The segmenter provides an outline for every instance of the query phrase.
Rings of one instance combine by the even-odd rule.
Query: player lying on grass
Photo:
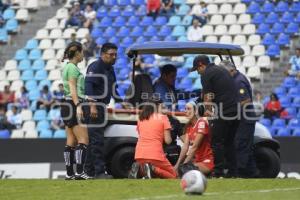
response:
[[[180,155],[176,164],[174,167],[177,172],[180,164],[184,164],[192,162],[196,166],[197,166],[200,171],[206,175],[210,174],[214,167],[214,162],[213,153],[211,147],[211,135],[209,129],[209,125],[207,119],[204,117],[197,117],[196,112],[196,105],[193,101],[189,103],[187,103],[185,109],[186,115],[189,120],[184,129],[185,138],[183,147],[181,149]]]
[[[139,173],[146,178],[151,178],[155,177],[160,178],[176,178],[176,173],[173,167],[167,158],[164,152],[163,145],[164,143],[169,144],[173,141],[172,140],[170,132],[171,126],[167,116],[162,114],[163,105],[162,101],[154,98],[144,104],[138,120],[137,129],[139,136],[138,141],[136,146],[135,157],[136,163],[133,164],[131,171],[129,174],[129,178],[137,178]]]

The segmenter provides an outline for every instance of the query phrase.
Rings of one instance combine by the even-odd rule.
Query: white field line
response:
[[[256,193],[263,193],[278,192],[293,191],[300,190],[300,187],[296,188],[283,188],[273,189],[257,190],[241,191],[223,192],[218,192],[204,193],[204,196],[224,195],[233,194],[239,194]],[[187,196],[183,194],[180,195],[166,195],[162,196],[144,197],[136,198],[126,199],[129,200],[141,200],[158,199],[169,199],[181,197]]]

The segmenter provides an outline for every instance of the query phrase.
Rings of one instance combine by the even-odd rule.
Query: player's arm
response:
[[[179,157],[175,166],[175,169],[178,169],[179,163],[180,165],[185,158],[188,151],[189,145],[189,141],[188,134],[183,135],[185,136],[184,143],[181,149],[181,151]]]
[[[166,144],[170,144],[172,141],[170,130],[171,129],[166,129],[168,130],[164,130],[164,141]]]
[[[192,160],[194,157],[195,153],[197,150],[199,146],[200,146],[204,136],[202,133],[197,133],[193,144],[191,148],[190,149],[189,153],[186,158],[184,162],[184,163],[188,163],[188,162],[192,161]]]

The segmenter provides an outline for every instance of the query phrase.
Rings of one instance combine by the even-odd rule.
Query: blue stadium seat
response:
[[[249,5],[247,9],[246,13],[251,14],[260,13],[260,5],[257,3],[252,1]]]
[[[300,135],[300,128],[297,128],[293,130],[292,135],[293,136],[299,137]]]
[[[248,4],[253,1],[251,0],[241,0],[242,3]]]
[[[0,28],[0,42],[3,43],[7,43],[9,38],[8,35],[7,30],[4,28]]]
[[[284,109],[288,112],[288,117],[291,118],[292,118],[296,117],[297,113],[297,109],[294,107],[288,107]]]
[[[134,43],[132,38],[130,37],[124,37],[120,45],[122,47],[126,48],[130,46],[130,45]]]
[[[28,96],[30,101],[34,101],[39,99],[40,95],[40,91],[36,90],[36,88],[33,90],[29,91],[29,92]]]
[[[283,81],[282,86],[286,87],[287,88],[295,87],[297,83],[297,82],[294,77],[286,77]]]
[[[186,3],[185,0],[174,0],[174,4],[177,5],[185,4]]]
[[[170,26],[174,26],[181,25],[181,17],[179,16],[171,16],[171,18],[170,18],[168,23],[166,24]]]
[[[290,129],[300,128],[300,124],[299,119],[295,118],[290,120],[289,119],[288,126],[286,126]]]
[[[138,6],[143,5],[145,4],[145,0],[132,0],[132,4],[135,5],[140,5]]]
[[[146,38],[142,36],[141,36],[137,38],[135,42],[138,43],[144,43],[146,40]]]
[[[150,67],[152,68],[149,68],[148,72],[151,76],[155,77],[159,77],[160,76],[160,72],[159,68],[155,67]]]
[[[107,16],[108,15],[108,11],[105,6],[100,6],[102,7],[98,8],[96,16],[96,17],[99,21],[100,19]]]
[[[38,40],[34,39],[29,39],[31,40],[28,40],[26,44],[25,49],[31,50],[32,49],[38,48]]]
[[[165,41],[176,41],[176,38],[170,35],[169,35],[165,37],[164,40]]]
[[[28,55],[27,56],[27,51],[24,49],[20,49],[16,51],[15,56],[15,60],[19,60],[17,61],[27,59]]]
[[[111,17],[116,17],[121,15],[121,12],[119,7],[118,6],[114,6],[114,8],[113,6],[109,12],[108,11],[108,16]]]
[[[147,9],[145,5],[143,5],[139,6],[139,7],[135,14],[137,16],[143,16],[147,15]]]
[[[118,5],[122,6],[126,6],[131,4],[131,0],[118,0]]]
[[[251,22],[254,24],[259,24],[264,23],[265,17],[265,15],[261,13],[256,13],[253,17]]]
[[[274,8],[275,8],[274,4],[268,1],[266,1],[261,8],[261,12],[264,13],[268,13],[273,12]]]
[[[159,37],[155,35],[156,36],[152,36],[150,39],[150,41],[161,41],[160,37]]]
[[[167,18],[164,16],[160,16],[156,18],[154,22],[154,25],[157,26],[163,26],[167,24]]]
[[[26,70],[22,72],[21,76],[21,80],[26,81],[33,80],[34,79],[34,75],[33,70],[29,69],[30,70]]]
[[[266,34],[265,34],[261,43],[262,44],[267,46],[275,43],[275,39],[274,35],[268,33]]]
[[[112,23],[112,18],[110,17],[103,17],[98,25],[98,27],[100,27],[104,28],[105,26],[105,28],[110,26]]]
[[[31,64],[30,60],[26,59],[22,60],[21,60],[18,65],[18,69],[21,70],[30,70],[31,68]]]
[[[153,25],[154,22],[153,17],[148,16],[144,16],[142,19],[141,23],[140,21],[140,26],[148,26]]]
[[[118,4],[118,0],[105,0],[105,4],[109,6],[116,6]]]
[[[117,72],[117,75],[116,75],[118,79],[118,80],[122,80],[123,81],[129,78],[130,70],[129,68],[124,68],[120,70],[118,74]]]
[[[40,109],[41,110],[37,110],[34,112],[33,119],[36,121],[47,120],[47,114],[46,110]]]
[[[285,121],[284,119],[274,119],[273,123],[272,124],[273,127],[279,129],[280,128],[284,128],[286,126]]]
[[[299,24],[300,22],[300,11],[296,16],[292,22],[297,23]]]
[[[293,100],[292,105],[293,107],[300,108],[300,97],[295,97]]]
[[[192,79],[188,78],[183,78],[180,82],[179,88],[182,89],[188,89],[192,88],[193,82],[192,84]]]
[[[278,57],[280,54],[280,48],[279,46],[275,44],[276,45],[272,45],[268,46],[266,54],[267,55],[271,57]]]
[[[275,12],[283,13],[284,12],[288,12],[289,11],[289,7],[288,3],[283,1],[279,1],[276,7],[275,8]]]
[[[188,73],[187,77],[191,78],[192,80],[197,79],[199,78],[199,74],[195,71],[193,72]],[[189,69],[187,68],[186,68],[184,69]]]
[[[54,132],[53,138],[66,138],[66,135],[65,130],[58,130]]]
[[[283,137],[291,136],[291,130],[287,128],[280,128],[277,130],[277,134],[275,135]]]
[[[270,32],[273,34],[279,34],[284,32],[285,28],[284,24],[280,23],[274,23]]]
[[[38,70],[35,75],[34,79],[37,80],[43,80],[48,78],[48,74],[46,70]]]
[[[106,28],[104,32],[103,37],[108,38],[110,38],[116,35],[116,29],[111,27],[107,27],[109,28]]]
[[[260,5],[261,5],[266,2],[265,1],[265,0],[253,0],[256,2]]]
[[[299,29],[299,25],[296,23],[291,22],[291,24],[290,22],[285,30],[285,33],[292,34],[298,33]]]
[[[47,85],[49,89],[51,86],[51,81],[46,79],[45,80],[41,80],[39,83],[38,88],[40,90],[42,90],[45,85]]]
[[[279,20],[278,14],[277,14],[273,12],[269,13],[265,20],[265,23],[272,24],[278,22]]]
[[[126,6],[124,10],[122,12],[122,16],[128,17],[136,15],[135,14],[135,10],[131,5],[127,5],[129,6]]]
[[[157,33],[157,29],[153,26],[148,26],[145,32],[144,31],[144,36],[149,36],[147,37],[155,36]]]
[[[188,5],[184,4],[183,4],[177,9],[179,10],[175,13],[180,16],[184,16],[187,15],[190,10],[190,7]]]
[[[28,57],[30,60],[34,60],[41,59],[42,55],[41,50],[39,49],[32,49],[29,54],[29,57]]]
[[[190,26],[192,23],[193,17],[191,15],[188,15],[184,16],[184,18],[182,20],[181,24],[185,26]]]
[[[291,104],[291,98],[286,96],[282,96],[282,98],[281,96],[279,100],[280,102],[282,107],[289,107]]]
[[[36,60],[33,62],[32,69],[35,70],[40,70],[45,68],[45,64],[44,60],[40,59]]]
[[[271,126],[272,127],[267,127],[273,137],[277,135],[276,134],[277,129]]]
[[[158,31],[158,36],[163,36],[164,37],[170,35],[172,31],[170,27],[166,26],[162,26],[159,32]]]
[[[135,16],[132,16],[128,19],[127,26],[132,27],[138,26],[139,24],[139,18]]]
[[[297,13],[300,12],[300,2],[293,2],[289,9],[290,13],[291,12]]]
[[[26,81],[25,86],[25,87],[28,91],[35,90],[37,87],[37,81],[33,80],[28,80],[30,81]]]
[[[295,88],[290,88],[288,92],[288,96],[295,98],[293,97],[299,97],[300,95],[300,93],[299,88],[293,87]]]
[[[108,41],[104,38],[100,37],[96,39],[96,44],[100,46],[107,42]]]
[[[285,12],[281,18],[280,17],[280,22],[285,23],[290,23],[294,21],[294,15],[293,14],[289,12]]]
[[[117,34],[117,36],[123,38],[130,35],[130,29],[127,27],[121,27]]]
[[[10,137],[10,132],[6,129],[4,130],[0,130],[0,139],[9,139]]]
[[[112,26],[117,27],[121,27],[125,26],[126,22],[126,19],[124,17],[120,16],[116,17],[114,22],[113,22]]]
[[[267,127],[271,127],[271,123],[272,123],[270,119],[264,118],[263,118],[259,120],[260,123]]]
[[[4,20],[14,19],[15,17],[15,11],[12,9],[9,8],[5,10],[2,16]]]
[[[274,91],[278,96],[282,95],[286,95],[286,88],[284,87],[276,87],[274,90]]]
[[[39,131],[46,129],[49,129],[50,127],[50,125],[48,121],[46,120],[42,120],[38,122],[37,125],[36,130]]]
[[[136,28],[135,26],[130,34],[130,36],[137,37],[138,37],[142,35],[143,35],[143,28],[139,26],[136,26]]]
[[[9,33],[16,33],[18,30],[18,21],[15,19],[10,19],[6,22],[5,27],[5,28],[8,32]]]
[[[193,85],[192,88],[192,90],[202,89],[202,84],[200,78],[196,79],[196,80]],[[190,74],[192,74],[191,72]]]
[[[270,32],[270,25],[268,24],[263,24],[265,23],[261,24],[260,24],[257,29],[256,32],[257,33],[263,35]]]
[[[172,36],[176,36],[180,37],[181,36],[185,36],[186,35],[186,31],[184,26],[175,26],[172,32]]]
[[[94,27],[91,33],[91,36],[94,40],[99,37],[102,36],[103,32],[102,29]]]
[[[111,37],[108,41],[108,42],[116,44],[119,44],[120,41],[118,37]]]
[[[288,46],[290,43],[290,37],[289,35],[284,33],[280,33],[276,42],[277,45],[284,46]]]
[[[52,131],[48,129],[43,129],[45,130],[41,130],[40,133],[39,138],[52,138],[53,136],[53,135]]]
[[[189,72],[187,68],[179,68],[177,71],[177,78],[183,78],[187,76],[188,76]]]

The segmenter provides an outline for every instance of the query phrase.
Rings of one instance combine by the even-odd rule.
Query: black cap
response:
[[[199,55],[195,57],[193,62],[193,66],[190,71],[191,72],[196,70],[198,66],[198,63],[201,62],[203,64],[208,65],[210,62],[209,57],[205,55]]]

